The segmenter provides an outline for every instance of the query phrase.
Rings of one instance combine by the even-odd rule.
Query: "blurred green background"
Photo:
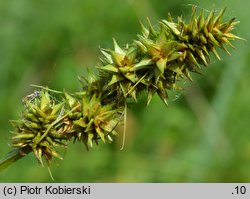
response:
[[[112,144],[101,144],[87,152],[83,145],[79,143],[69,145],[64,161],[55,161],[52,170],[56,182],[250,182],[250,89],[250,50],[248,42],[236,41],[237,51],[231,50],[232,56],[227,55],[221,51],[222,62],[213,59],[208,69],[203,69],[203,76],[194,75],[194,83],[186,82],[184,91],[171,94],[169,109],[165,107],[158,97],[154,97],[150,106],[146,108],[143,100],[134,106],[129,113],[129,119],[127,137],[125,148],[121,151],[121,136]],[[174,16],[181,15],[188,21],[190,15],[192,4],[210,11],[213,7],[217,10],[225,6],[229,7],[224,19],[235,17],[242,22],[235,31],[240,36],[249,40],[250,36],[249,22],[250,16],[250,1],[239,0],[237,1],[227,0],[214,1],[154,0],[57,0],[30,1],[0,0],[0,143],[1,147],[0,158],[4,157],[10,149],[11,126],[8,121],[18,118],[22,110],[21,98],[34,91],[30,84],[45,85],[58,90],[77,91],[81,88],[76,77],[86,73],[86,67],[94,67],[98,61],[99,47],[111,48],[113,36],[122,45],[132,41],[140,31],[139,21],[145,22],[148,16],[154,24],[159,19],[166,18],[168,11]],[[0,173],[0,182],[52,182],[47,169],[38,165],[33,155],[29,155]]]

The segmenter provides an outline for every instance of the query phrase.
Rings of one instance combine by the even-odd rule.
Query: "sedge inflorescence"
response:
[[[136,103],[139,95],[145,91],[147,95],[147,106],[150,102],[154,94],[157,94],[165,104],[167,104],[168,94],[168,90],[181,89],[177,82],[183,79],[187,79],[192,80],[190,73],[193,72],[199,73],[201,66],[208,66],[210,62],[210,53],[214,54],[217,59],[221,59],[216,49],[220,48],[229,53],[227,47],[235,47],[231,44],[231,40],[242,39],[231,32],[239,22],[233,18],[228,21],[224,22],[222,20],[225,10],[224,8],[218,13],[211,11],[206,17],[202,9],[198,15],[194,7],[189,23],[185,23],[180,16],[175,21],[170,14],[167,20],[160,20],[158,26],[152,26],[149,20],[147,27],[141,25],[142,31],[132,43],[128,44],[123,47],[119,46],[115,39],[113,41],[114,45],[114,49],[101,49],[100,63],[97,67],[98,72],[91,78],[81,78],[82,86],[82,91],[76,94],[70,94],[66,92],[55,92],[47,88],[43,88],[28,96],[23,101],[25,107],[20,120],[12,121],[14,128],[12,140],[12,146],[21,153],[26,153],[33,152],[42,165],[44,158],[49,164],[54,157],[64,159],[58,152],[58,147],[66,148],[68,142],[72,140],[77,141],[81,141],[86,145],[87,149],[93,146],[93,143],[104,142],[112,142],[113,136],[117,134],[115,130],[118,125],[126,115],[127,102]]]

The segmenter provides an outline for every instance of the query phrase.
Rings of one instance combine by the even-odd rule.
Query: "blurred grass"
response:
[[[55,161],[52,172],[57,182],[250,182],[250,139],[249,128],[250,110],[249,101],[250,69],[247,65],[250,61],[250,49],[246,42],[234,42],[238,50],[232,51],[232,56],[228,56],[221,51],[223,62],[214,60],[208,69],[203,70],[204,76],[194,76],[196,81],[192,83],[186,82],[186,90],[181,93],[171,93],[170,108],[165,108],[161,101],[155,97],[149,107],[145,108],[144,100],[133,106],[129,114],[129,128],[126,145],[123,151],[119,150],[121,136],[117,138],[116,142],[110,145],[101,144],[87,152],[82,144],[70,144],[66,153],[64,161]],[[21,98],[34,90],[29,84],[47,85],[51,88],[61,90],[76,91],[80,88],[76,77],[85,74],[86,67],[94,67],[98,60],[98,46],[111,47],[113,36],[120,43],[124,45],[136,38],[136,34],[140,31],[139,20],[145,22],[148,16],[154,23],[158,19],[165,18],[170,11],[174,16],[181,15],[188,21],[192,3],[201,8],[212,9],[227,6],[226,19],[236,16],[241,22],[236,31],[240,36],[250,40],[249,23],[250,14],[248,10],[250,3],[242,0],[236,1],[201,1],[129,0],[125,1],[119,0],[94,1],[88,0],[56,1],[13,1],[1,0],[0,5],[0,115],[0,140],[1,148],[0,157],[4,157],[11,148],[6,145],[10,142],[11,127],[7,120],[18,118],[22,109]],[[47,169],[39,166],[33,156],[30,155],[0,173],[0,182],[51,182]]]

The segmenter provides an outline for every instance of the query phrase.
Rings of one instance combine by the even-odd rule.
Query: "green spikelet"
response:
[[[222,23],[222,18],[225,11],[225,8],[220,11],[217,16],[213,10],[205,18],[204,11],[201,11],[198,17],[196,15],[196,9],[194,6],[190,21],[186,24],[179,16],[178,22],[174,22],[172,17],[169,15],[169,21],[163,19],[160,23],[160,27],[153,28],[149,21],[149,29],[142,25],[142,33],[135,42],[143,58],[138,60],[143,60],[145,64],[138,64],[134,66],[139,69],[137,70],[144,69],[145,74],[147,72],[148,74],[145,79],[147,79],[148,103],[149,103],[152,97],[153,93],[157,93],[166,105],[167,97],[167,90],[172,89],[181,88],[175,83],[186,77],[187,79],[192,80],[190,72],[200,73],[200,65],[208,66],[210,61],[210,51],[214,54],[217,59],[221,59],[216,49],[217,48],[221,48],[230,54],[225,46],[234,47],[229,40],[243,39],[231,33],[231,32],[238,23],[233,18],[227,22]]]
[[[118,123],[120,119],[118,110],[113,109],[111,105],[102,105],[99,98],[94,95],[92,97],[84,96],[82,98],[82,116],[78,119],[73,122],[74,127],[71,132],[66,132],[76,140],[80,140],[86,145],[87,149],[93,146],[93,140],[97,145],[100,138],[104,143],[112,141],[112,136],[117,134],[115,128]]]
[[[16,121],[12,121],[15,129],[12,139],[12,146],[16,148],[28,150],[33,151],[36,157],[43,166],[43,156],[49,162],[55,157],[60,159],[64,159],[56,152],[56,147],[60,146],[64,146],[63,137],[58,134],[56,126],[60,119],[60,113],[65,103],[57,103],[52,99],[47,91],[43,90],[40,92],[40,96],[38,96],[33,99],[24,99],[24,103],[26,107],[22,115],[22,119]]]
[[[137,100],[138,90],[139,83],[142,81],[140,74],[136,74],[134,65],[138,62],[137,49],[133,46],[129,46],[122,50],[114,39],[114,50],[102,50],[104,58],[102,60],[102,66],[97,67],[103,73],[105,77],[110,77],[110,79],[107,83],[105,87],[106,92],[110,92],[110,95],[114,95],[120,99],[122,99],[121,103],[128,97],[133,98],[135,102]]]

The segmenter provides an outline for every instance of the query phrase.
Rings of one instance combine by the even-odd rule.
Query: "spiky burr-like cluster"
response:
[[[216,48],[220,48],[229,53],[226,46],[233,47],[229,40],[242,39],[231,32],[238,23],[234,18],[226,22],[221,22],[225,9],[223,9],[217,14],[212,10],[206,18],[203,9],[197,18],[195,8],[194,7],[189,23],[185,23],[180,16],[176,22],[169,14],[168,20],[161,20],[158,26],[154,27],[148,21],[148,28],[142,25],[142,32],[134,42],[121,48],[114,39],[114,49],[101,49],[101,62],[97,67],[98,73],[88,80],[83,77],[81,80],[83,89],[79,94],[71,95],[65,92],[54,92],[47,88],[43,88],[39,91],[24,98],[24,110],[20,120],[13,122],[14,128],[12,140],[12,145],[17,151],[16,155],[21,157],[26,153],[33,152],[42,165],[44,157],[49,164],[53,157],[63,158],[58,153],[57,147],[60,146],[66,147],[69,140],[78,140],[83,142],[87,148],[92,147],[94,141],[98,144],[98,140],[105,142],[112,142],[112,136],[116,134],[115,128],[121,120],[122,116],[126,117],[127,102],[136,102],[140,93],[147,91],[147,106],[155,93],[159,94],[158,95],[166,105],[168,96],[167,91],[173,89],[180,89],[177,81],[187,78],[192,81],[190,72],[199,72],[201,66],[208,66],[210,61],[210,53],[212,52],[216,58],[220,60]]]
[[[24,99],[25,109],[22,115],[22,119],[16,121],[12,121],[14,128],[12,140],[12,146],[21,150],[19,151],[33,151],[39,161],[43,166],[43,156],[49,162],[55,157],[63,159],[61,155],[57,152],[56,148],[60,146],[65,148],[67,145],[67,141],[72,139],[81,141],[85,144],[87,148],[92,147],[94,140],[97,144],[100,138],[103,142],[108,142],[112,141],[112,135],[116,134],[114,129],[118,122],[118,111],[111,106],[113,105],[101,105],[100,99],[95,95],[90,97],[86,95],[80,97],[82,101],[81,103],[78,96],[73,97],[67,93],[63,93],[61,102],[56,102],[46,89],[41,90],[43,91],[36,92],[36,97],[34,94],[30,95]]]
[[[169,14],[168,20],[161,20],[158,27],[154,28],[149,21],[149,27],[142,26],[142,35],[138,35],[138,39],[132,44],[128,45],[123,49],[119,47],[114,39],[114,50],[102,50],[103,55],[102,64],[98,69],[107,71],[110,75],[110,81],[105,85],[109,91],[115,92],[115,96],[120,96],[125,101],[131,96],[135,101],[140,91],[146,90],[148,95],[148,105],[153,95],[156,92],[167,105],[167,90],[179,88],[177,84],[178,80],[185,78],[192,80],[190,72],[199,72],[201,65],[208,66],[210,59],[210,51],[220,60],[216,48],[221,48],[229,53],[226,46],[234,48],[229,40],[242,39],[231,33],[235,25],[239,23],[233,18],[227,22],[222,23],[222,19],[225,9],[222,9],[220,13],[216,16],[214,11],[210,12],[207,18],[204,17],[204,10],[201,11],[199,17],[196,17],[196,10],[194,7],[192,15],[189,23],[185,24],[179,16],[177,23],[173,19]]]

